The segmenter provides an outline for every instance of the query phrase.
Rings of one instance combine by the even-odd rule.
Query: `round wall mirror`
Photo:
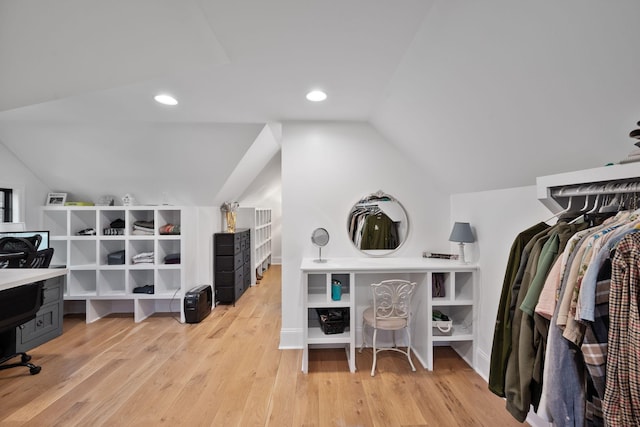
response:
[[[381,191],[363,197],[352,207],[347,220],[347,230],[349,234],[349,238],[357,249],[368,255],[375,256],[383,256],[394,252],[405,242],[408,236],[409,228],[408,217],[404,208],[395,198]]]
[[[329,240],[329,234],[327,230],[323,228],[318,228],[313,231],[311,236],[311,240],[314,245],[318,247],[319,251],[319,258],[313,261],[317,262],[324,262],[327,260],[323,260],[321,254],[321,249],[328,244]]]

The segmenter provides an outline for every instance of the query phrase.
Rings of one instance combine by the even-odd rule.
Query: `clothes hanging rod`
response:
[[[555,198],[560,197],[582,196],[603,194],[615,194],[636,193],[640,193],[640,180],[632,181],[627,180],[625,181],[615,181],[604,183],[600,183],[584,184],[558,187],[551,189],[551,196]]]

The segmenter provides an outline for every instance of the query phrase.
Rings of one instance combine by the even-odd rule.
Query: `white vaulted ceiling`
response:
[[[640,13],[640,3],[631,0],[605,3],[600,1],[533,2],[450,0],[352,0],[348,1],[252,0],[116,0],[107,2],[95,0],[0,0],[0,141],[51,188],[96,198],[89,190],[110,182],[112,191],[169,191],[177,202],[209,203],[267,123],[297,120],[368,121],[423,168],[444,191],[461,192],[533,184],[535,176],[597,166],[623,158],[632,147],[627,135],[640,117],[640,59],[634,54],[640,31],[634,20]],[[179,101],[177,108],[155,104],[151,97],[160,91],[173,94]],[[308,103],[303,95],[312,88],[323,88],[330,96],[324,103]]]

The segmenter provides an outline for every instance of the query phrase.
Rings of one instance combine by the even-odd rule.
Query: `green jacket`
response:
[[[541,222],[519,233],[512,245],[506,269],[495,326],[492,350],[490,363],[489,388],[493,393],[501,397],[505,397],[504,390],[506,367],[511,347],[511,322],[510,307],[513,285],[516,280],[522,260],[522,255],[525,254],[525,248],[532,239],[541,232],[545,232],[551,226]],[[528,257],[530,247],[524,256]],[[526,258],[524,262],[526,265]]]

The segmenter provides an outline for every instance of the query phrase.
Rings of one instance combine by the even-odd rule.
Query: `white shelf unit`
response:
[[[238,209],[237,224],[239,228],[248,228],[250,229],[253,266],[251,276],[251,283],[253,286],[256,282],[257,273],[261,274],[271,266],[272,230],[272,210],[267,208],[242,207]]]
[[[194,285],[193,274],[195,267],[186,240],[194,238],[196,218],[192,209],[172,206],[89,206],[76,206],[54,207],[46,206],[41,209],[41,228],[50,231],[50,246],[55,249],[51,265],[64,265],[69,269],[64,295],[64,301],[75,302],[76,310],[83,302],[87,324],[107,315],[118,312],[134,313],[134,322],[139,322],[157,312],[173,312],[180,315],[180,319],[184,322],[184,314],[181,301],[185,292]],[[133,234],[133,224],[137,221],[154,221],[154,234],[146,235]],[[116,219],[125,221],[124,235],[105,235],[103,231]],[[157,229],[167,223],[181,226],[181,235],[161,235]],[[132,258],[142,252],[154,252],[153,263],[134,264]],[[124,264],[108,265],[108,254],[123,250],[125,251]],[[154,285],[154,294],[133,293],[134,288],[145,285]],[[165,257],[170,254],[181,254],[181,264],[164,264]],[[93,236],[78,236],[76,232],[92,227],[97,233]]]
[[[332,258],[323,263],[318,263],[309,258],[304,258],[301,265],[303,296],[303,349],[302,372],[308,372],[309,349],[317,344],[330,345],[345,345],[351,372],[356,369],[353,349],[362,342],[361,317],[365,308],[371,304],[371,293],[370,284],[390,279],[403,279],[418,283],[412,303],[412,352],[426,370],[433,370],[433,347],[437,345],[449,345],[472,367],[476,366],[476,279],[477,265],[463,264],[457,261],[399,257],[395,258]],[[339,307],[350,307],[350,325],[344,334],[325,335],[315,322],[311,309],[320,307],[324,308]],[[439,310],[452,320],[453,327],[450,333],[445,334],[433,327],[432,310]],[[331,300],[330,285],[333,279],[339,279],[343,285],[343,297],[338,303]],[[435,274],[441,275],[444,286],[444,297],[434,297],[432,292]]]
[[[304,324],[303,328],[305,337],[302,371],[308,373],[308,357],[310,348],[316,345],[344,345],[349,366],[351,372],[355,372],[355,316],[353,291],[355,281],[353,273],[305,273],[304,284],[305,305],[304,316]],[[349,324],[342,333],[334,334],[325,334],[322,329],[316,309],[331,309],[333,308],[344,308],[349,310]],[[331,284],[333,280],[339,280],[342,285],[342,292],[340,301],[331,300]]]
[[[449,345],[471,366],[475,366],[473,358],[475,337],[474,322],[475,316],[474,271],[452,271],[450,272],[436,272],[430,273],[429,282],[433,283],[434,275],[439,274],[444,278],[444,285],[445,295],[441,297],[432,297],[431,306],[433,310],[438,310],[449,317],[452,322],[452,329],[445,334],[431,324],[432,340],[433,345]]]

